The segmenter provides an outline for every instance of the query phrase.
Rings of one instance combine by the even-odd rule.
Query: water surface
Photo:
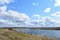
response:
[[[39,35],[44,35],[50,37],[56,38],[60,38],[60,30],[39,30],[27,29],[13,29],[19,32],[21,31],[22,32],[30,34]]]

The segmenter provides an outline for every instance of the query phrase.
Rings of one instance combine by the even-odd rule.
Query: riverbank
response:
[[[0,40],[55,40],[57,39],[49,38],[44,36],[40,36],[27,34],[21,32],[13,31],[15,30],[4,29],[0,29]]]

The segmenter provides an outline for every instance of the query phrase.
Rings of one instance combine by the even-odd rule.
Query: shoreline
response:
[[[44,36],[38,36],[38,35],[30,35],[30,34],[26,34],[21,32],[18,32],[13,30],[9,30],[9,29],[0,29],[0,37],[3,40],[3,39],[5,40],[3,37],[5,37],[6,38],[6,40],[8,39],[11,40],[12,39],[12,40],[20,40],[21,39],[21,40],[55,40],[55,38],[48,38],[48,37],[44,37]],[[3,37],[2,37],[3,36]]]

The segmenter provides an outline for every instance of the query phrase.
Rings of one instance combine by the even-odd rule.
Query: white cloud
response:
[[[53,18],[46,16],[39,16],[41,17],[37,20],[33,20],[29,22],[36,27],[57,27],[56,24],[57,26],[56,20],[53,19]]]
[[[6,20],[0,19],[0,22],[8,22]]]
[[[46,17],[47,20],[48,18],[48,22],[50,20],[54,22],[56,21],[54,19],[50,17]]]
[[[18,13],[17,11],[8,10],[8,12],[9,14],[7,14],[13,18],[13,20],[15,20],[15,21],[17,20],[17,21],[29,21],[29,17],[25,13]],[[15,19],[16,19],[16,20]],[[17,19],[18,19],[18,20]]]
[[[2,18],[4,20],[0,20],[0,21],[4,21],[2,22],[7,24],[10,25],[8,24],[13,25],[13,23],[17,26],[21,26],[19,24],[25,25],[23,24],[29,21],[29,16],[28,16],[24,13],[20,13],[16,11],[10,10],[6,11],[7,9],[7,7],[6,6],[2,6],[1,8],[0,6],[0,12],[1,10],[0,14],[0,18]],[[5,21],[5,20],[10,21],[7,23]]]
[[[60,0],[55,0],[55,4],[54,5],[55,7],[60,6]]]
[[[1,19],[0,20],[0,27],[10,27],[14,25],[15,25],[15,24],[7,20]]]
[[[60,11],[58,11],[54,13],[50,16],[52,16],[56,18],[56,21],[54,21],[58,24],[55,25],[60,27]]]
[[[6,11],[1,11],[0,14],[2,18],[11,19],[11,20],[20,21],[28,21],[29,19],[29,17],[24,13],[20,13],[16,11],[10,10]]]
[[[53,13],[52,16],[59,17],[60,17],[60,11]]]
[[[33,16],[39,19],[35,20],[35,19],[30,21],[30,24],[35,26],[36,27],[56,27],[60,26],[59,23],[56,22],[58,21],[48,16],[41,16],[38,14],[34,14]]]
[[[46,16],[48,17],[45,17],[44,21],[43,24],[44,22],[44,27],[57,27],[56,19],[55,21],[53,18]]]
[[[9,27],[47,27],[52,26],[50,27],[54,26],[52,27],[59,26],[60,26],[59,24],[60,24],[60,23],[57,23],[58,22],[53,19],[49,17],[43,16],[38,15],[40,14],[35,14],[32,16],[38,18],[38,20],[30,20],[29,16],[24,13],[20,13],[16,11],[11,10],[7,10],[7,6],[3,6],[1,7],[0,8],[0,27],[4,27],[2,26]],[[56,15],[60,15],[60,12],[56,12]],[[55,15],[55,14],[54,13],[54,15]]]
[[[44,17],[42,17],[42,23],[44,27],[53,27],[51,26],[56,27],[54,25],[56,24],[55,20],[53,18],[46,16]]]
[[[0,6],[0,11],[6,11],[7,10],[7,6],[2,6],[1,8]]]
[[[14,2],[14,0],[0,0],[0,4],[9,4],[10,2]]]
[[[40,15],[38,14],[34,14],[33,17],[36,18],[34,17],[39,18],[40,18]]]
[[[46,13],[49,13],[51,10],[51,8],[47,8],[43,11]]]
[[[37,3],[33,3],[33,5],[40,5]]]

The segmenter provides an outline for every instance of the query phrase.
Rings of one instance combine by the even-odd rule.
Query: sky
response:
[[[60,0],[0,0],[0,27],[60,27]]]

